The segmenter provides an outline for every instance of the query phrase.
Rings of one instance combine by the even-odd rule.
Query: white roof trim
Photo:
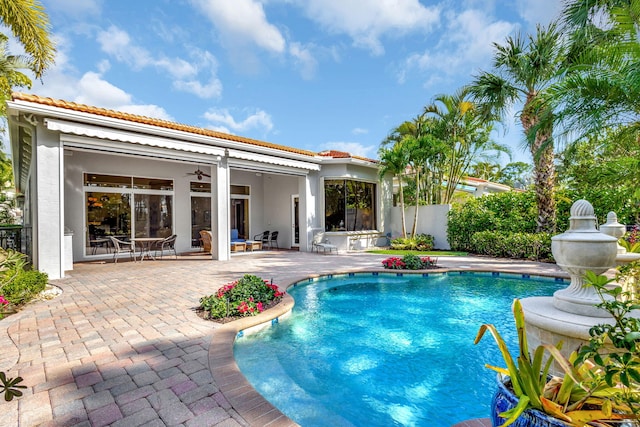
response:
[[[262,154],[248,152],[244,151],[229,149],[228,154],[229,158],[241,159],[255,162],[264,163],[294,168],[314,171],[318,171],[321,169],[320,165],[301,161],[274,156],[270,156]],[[230,165],[234,163],[230,159]]]
[[[222,148],[209,146],[182,141],[155,137],[112,129],[108,129],[100,127],[75,123],[53,119],[46,119],[45,122],[48,129],[54,131],[58,131],[62,133],[130,143],[181,151],[186,151],[215,156],[224,156],[226,151]]]

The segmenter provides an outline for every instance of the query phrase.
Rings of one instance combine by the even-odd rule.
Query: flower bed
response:
[[[390,269],[401,270],[405,269],[410,270],[416,270],[432,268],[437,268],[437,258],[428,257],[420,257],[416,255],[408,254],[402,257],[391,257],[381,261],[385,269]]]
[[[279,290],[277,286],[270,282],[254,275],[246,275],[242,278],[234,282],[228,284],[219,289],[215,294],[200,298],[200,305],[197,310],[203,318],[221,322],[223,323],[243,317],[254,316],[277,304],[281,300],[284,293]]]

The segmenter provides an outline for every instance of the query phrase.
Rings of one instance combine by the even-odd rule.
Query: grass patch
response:
[[[410,254],[414,255],[423,256],[466,256],[469,254],[467,252],[445,251],[427,251],[405,250],[378,249],[377,249],[375,250],[368,250],[367,253],[387,255],[394,255],[400,257]]]

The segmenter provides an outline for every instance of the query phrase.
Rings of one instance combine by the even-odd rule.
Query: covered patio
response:
[[[165,238],[176,234],[175,248],[178,253],[186,253],[201,247],[200,230],[211,231],[210,259],[228,260],[232,251],[246,250],[246,245],[232,240],[249,240],[266,230],[277,233],[277,241],[268,243],[279,248],[309,251],[314,234],[323,230],[331,231],[347,250],[347,231],[377,236],[388,232],[386,222],[391,199],[388,183],[379,184],[377,162],[340,152],[312,152],[181,124],[59,100],[16,93],[8,104],[8,119],[16,190],[21,196],[24,226],[30,228],[29,255],[35,267],[55,279],[63,277],[79,262],[114,258],[112,237],[125,241]],[[374,239],[364,239],[367,244],[375,244]],[[250,244],[251,249],[259,249],[259,245]]]

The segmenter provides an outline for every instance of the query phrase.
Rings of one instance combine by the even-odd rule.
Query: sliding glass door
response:
[[[110,236],[126,241],[134,237],[167,237],[173,234],[173,180],[126,176],[107,175],[84,173],[84,190],[86,205],[85,255],[103,255],[111,252]]]

